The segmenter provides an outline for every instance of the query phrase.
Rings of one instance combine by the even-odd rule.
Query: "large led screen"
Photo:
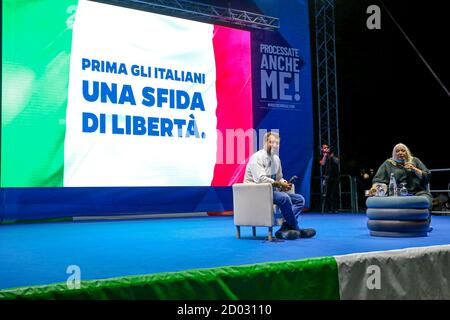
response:
[[[252,152],[252,135],[247,134],[252,128],[251,48],[249,32],[90,1],[6,1],[3,7],[1,187],[62,187],[171,186],[228,186],[242,180],[246,160]],[[244,144],[232,143],[240,139],[246,139]]]

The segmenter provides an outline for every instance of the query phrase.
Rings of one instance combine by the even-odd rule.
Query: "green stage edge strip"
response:
[[[262,263],[258,264],[201,269],[136,276],[128,276],[110,279],[81,281],[81,287],[77,289],[69,289],[66,283],[60,283],[41,286],[23,287],[0,290],[0,299],[27,299],[98,300],[235,300],[243,299],[262,300],[340,300],[337,264],[333,256],[300,260]]]

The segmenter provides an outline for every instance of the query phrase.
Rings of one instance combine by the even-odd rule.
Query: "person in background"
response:
[[[374,174],[374,169],[367,169],[369,170],[362,169],[360,174],[360,178],[364,187],[364,190],[368,190],[370,189],[372,185],[372,181]]]
[[[323,176],[322,177],[323,191],[323,195],[322,212],[337,212],[338,197],[339,173],[339,158],[334,155],[330,148],[327,144],[323,144],[321,149],[322,155],[320,162],[322,169]]]
[[[262,149],[253,154],[250,158],[245,171],[244,183],[271,183],[273,188],[273,202],[278,206],[285,221],[279,230],[275,232],[275,238],[293,240],[300,238],[312,238],[317,232],[313,229],[300,229],[298,223],[298,219],[305,203],[304,196],[297,194],[287,192],[292,189],[292,184],[283,178],[281,162],[278,154],[280,142],[280,138],[278,134],[274,132],[267,132],[264,137],[264,145]]]
[[[433,198],[433,211],[449,211],[450,207],[448,200],[449,200],[448,196],[446,194],[442,193],[440,193],[437,197]]]

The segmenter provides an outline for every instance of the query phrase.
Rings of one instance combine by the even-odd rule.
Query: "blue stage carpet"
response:
[[[241,240],[237,240],[232,217],[209,217],[83,222],[67,222],[0,225],[0,289],[65,282],[69,276],[66,272],[68,266],[75,265],[81,267],[81,280],[90,280],[133,275],[180,271],[190,269],[249,264],[272,261],[291,260],[314,257],[340,255],[344,254],[446,244],[450,244],[450,217],[440,216],[433,216],[432,223],[434,230],[427,238],[379,238],[370,236],[366,227],[366,214],[327,214],[309,213],[302,216],[301,227],[314,227],[317,231],[316,238],[271,242],[266,241],[267,228],[257,228],[257,237],[253,239],[250,227],[241,227]]]

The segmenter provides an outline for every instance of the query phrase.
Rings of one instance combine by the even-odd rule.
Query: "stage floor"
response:
[[[81,269],[81,280],[103,279],[131,275],[150,274],[162,272],[174,272],[183,270],[259,263],[264,262],[290,260],[355,253],[437,245],[450,244],[450,216],[433,216],[432,221],[433,230],[428,237],[416,238],[385,238],[371,237],[366,227],[366,214],[331,214],[307,213],[301,217],[301,227],[313,227],[318,231],[315,238],[270,242],[266,240],[267,228],[257,228],[257,237],[253,239],[250,227],[241,227],[241,240],[237,239],[232,217],[201,217],[111,221],[65,222],[0,225],[0,289],[65,282],[69,276],[66,272],[68,266],[75,265]]]

